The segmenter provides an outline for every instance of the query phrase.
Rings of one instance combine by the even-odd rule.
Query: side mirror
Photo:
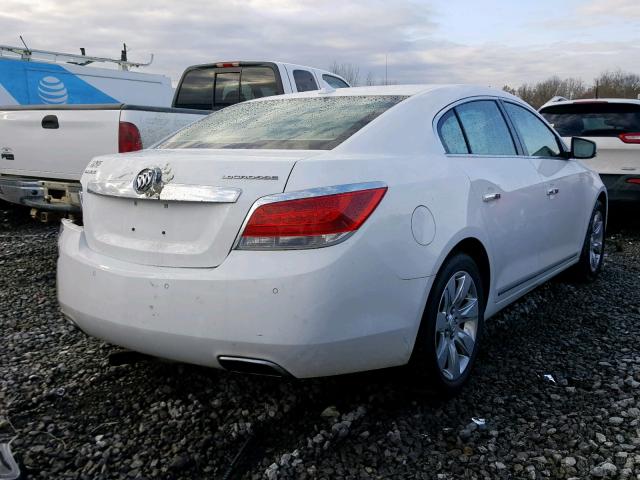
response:
[[[571,146],[570,157],[578,159],[590,159],[595,157],[597,152],[597,148],[595,142],[581,138],[577,137],[572,137],[571,142]]]

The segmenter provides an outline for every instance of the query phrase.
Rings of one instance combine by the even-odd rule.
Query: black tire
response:
[[[412,355],[410,365],[412,373],[430,386],[434,387],[437,392],[448,397],[457,394],[467,382],[474,366],[477,356],[484,325],[485,297],[484,293],[485,289],[479,269],[475,261],[469,256],[463,253],[457,253],[447,259],[437,275],[429,295]],[[477,297],[477,323],[475,329],[475,341],[473,350],[469,356],[463,372],[456,378],[449,378],[439,365],[437,351],[438,347],[442,347],[442,340],[448,333],[436,333],[439,312],[444,305],[444,293],[448,283],[461,272],[467,273],[473,281]],[[450,346],[453,337],[447,337]]]
[[[606,236],[605,228],[606,224],[606,212],[604,204],[598,199],[595,205],[590,218],[589,224],[578,263],[573,266],[567,271],[569,279],[575,282],[587,283],[595,280],[601,271],[603,265]],[[594,233],[594,228],[598,214],[601,220],[602,233],[599,260],[594,264],[591,257],[592,237]]]

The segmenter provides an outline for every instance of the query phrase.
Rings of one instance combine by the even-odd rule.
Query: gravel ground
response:
[[[288,381],[242,376],[191,366],[150,361],[111,367],[107,356],[118,349],[77,332],[61,318],[56,304],[55,277],[57,225],[41,225],[28,220],[25,212],[0,205],[0,441],[15,437],[11,447],[29,479],[183,478],[247,479],[474,478],[640,478],[640,245],[640,224],[622,230],[623,220],[638,217],[622,215],[609,240],[605,271],[595,284],[574,286],[557,280],[543,286],[490,321],[474,379],[458,398],[444,401],[396,370],[308,381]]]

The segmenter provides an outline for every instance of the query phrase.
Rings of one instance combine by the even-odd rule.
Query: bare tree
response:
[[[350,63],[343,63],[339,64],[336,60],[329,68],[330,71],[340,76],[346,80],[351,86],[357,86],[359,83],[359,79],[360,73],[359,68],[357,65]]]
[[[573,78],[562,79],[556,75],[543,81],[533,84],[524,84],[514,89],[508,86],[503,87],[504,90],[509,92],[518,96],[536,108],[538,108],[555,96],[561,96],[569,99],[582,98],[588,95],[588,89],[582,80]]]
[[[640,93],[640,75],[619,70],[605,72],[595,79],[593,85],[588,85],[582,80],[575,78],[560,79],[557,75],[535,84],[523,84],[516,88],[506,85],[502,89],[508,92],[515,94],[536,108],[538,108],[555,96],[560,96],[571,99],[598,97],[603,98],[631,98],[636,99]]]
[[[636,74],[620,71],[622,70],[603,72],[594,82],[594,91],[593,95],[602,98],[637,98],[640,93],[640,76]]]
[[[370,70],[367,74],[365,81],[365,85],[369,86],[373,86],[376,85],[376,82],[373,74]]]

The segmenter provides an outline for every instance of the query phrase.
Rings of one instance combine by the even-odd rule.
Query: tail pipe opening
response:
[[[291,377],[290,373],[280,366],[271,361],[259,359],[230,356],[219,356],[218,359],[219,364],[226,370],[238,373],[278,377]]]

